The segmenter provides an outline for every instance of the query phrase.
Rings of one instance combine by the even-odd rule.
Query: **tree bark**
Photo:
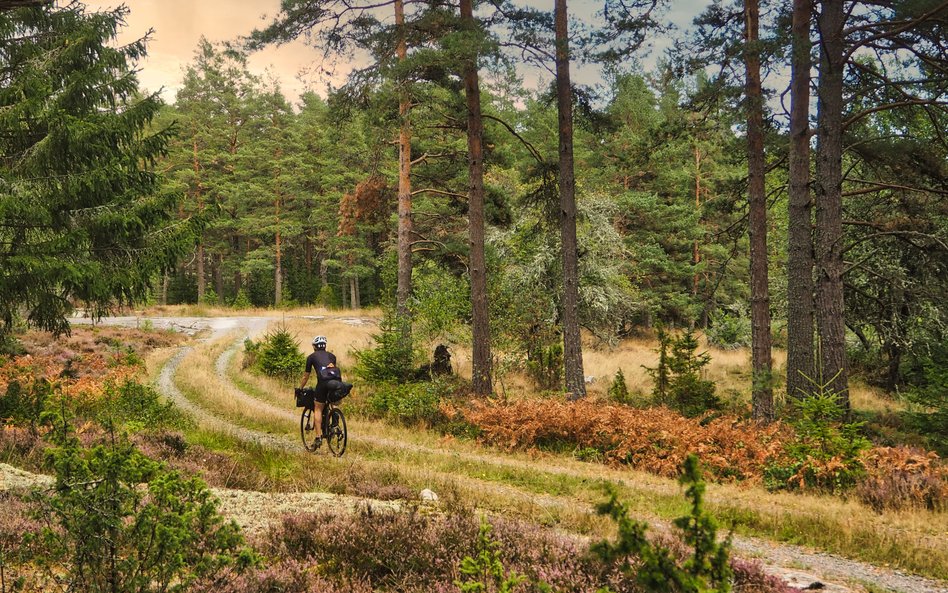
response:
[[[206,284],[204,260],[204,249],[203,236],[198,240],[196,256],[197,298],[198,303],[203,302],[206,290]],[[193,167],[196,179],[195,194],[196,204],[199,211],[203,211],[203,190],[200,177],[200,165],[198,153],[197,137],[195,133],[193,140]]]
[[[792,397],[805,397],[812,393],[812,385],[808,379],[815,379],[813,249],[812,201],[810,191],[810,133],[809,124],[811,49],[810,30],[812,14],[812,0],[793,0],[791,75],[790,89],[791,99],[790,119],[788,228],[787,289],[787,364],[786,393]]]
[[[566,391],[573,400],[586,396],[583,368],[581,340],[579,323],[578,258],[576,227],[577,210],[576,205],[573,148],[572,95],[569,69],[570,61],[568,38],[568,17],[566,0],[555,0],[556,78],[559,131],[559,180],[560,218],[563,270],[562,316]]]
[[[745,0],[745,61],[746,71],[745,94],[747,113],[747,138],[751,306],[752,344],[752,415],[757,421],[771,422],[774,418],[773,396],[771,370],[771,325],[768,272],[767,229],[767,210],[765,188],[765,172],[763,110],[763,100],[760,73],[759,26],[759,0]]]
[[[836,395],[845,411],[849,412],[848,377],[845,344],[842,242],[842,133],[843,81],[845,61],[843,32],[845,17],[843,0],[823,0],[818,21],[821,57],[818,90],[818,126],[816,200],[815,216],[816,220],[815,260],[816,268],[816,305],[821,369],[819,382]]]
[[[490,335],[485,248],[484,192],[483,175],[484,169],[482,139],[483,134],[478,73],[477,54],[472,52],[471,56],[465,60],[463,73],[468,114],[467,132],[469,156],[469,232],[473,351],[472,370],[472,386],[475,395],[486,396],[492,392]],[[475,35],[478,31],[473,15],[473,0],[460,0],[460,12],[463,29]]]
[[[196,272],[197,294],[197,302],[201,304],[204,300],[206,291],[205,262],[205,249],[203,240],[200,240],[197,245],[196,258]]]
[[[397,232],[397,263],[396,315],[403,345],[408,346],[411,342],[411,321],[408,303],[411,294],[412,272],[411,236],[412,230],[412,203],[410,174],[411,166],[411,134],[409,81],[406,77],[399,81],[399,116],[400,120],[399,137],[398,227]],[[395,21],[397,32],[396,54],[399,62],[403,64],[407,59],[407,43],[403,0],[394,0]]]

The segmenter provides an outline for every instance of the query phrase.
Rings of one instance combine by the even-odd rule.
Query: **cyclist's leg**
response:
[[[322,417],[324,408],[326,404],[327,390],[325,386],[317,385],[314,400],[314,408],[313,421],[315,425],[314,429],[317,434],[317,438],[321,438],[323,435]]]

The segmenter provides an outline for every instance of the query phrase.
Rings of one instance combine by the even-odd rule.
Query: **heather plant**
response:
[[[57,578],[66,590],[118,593],[136,591],[187,591],[214,590],[234,575],[257,563],[257,556],[245,547],[238,527],[232,522],[225,522],[216,511],[216,503],[206,486],[198,479],[188,479],[143,456],[130,444],[111,433],[108,443],[82,448],[64,420],[51,434],[56,446],[49,451],[49,464],[56,474],[56,485],[52,495],[37,496],[35,501],[42,526],[29,540],[34,566],[48,578]]]
[[[726,593],[730,591],[732,573],[729,563],[730,541],[718,543],[716,537],[717,529],[715,519],[704,510],[704,485],[697,456],[692,454],[686,458],[679,481],[686,486],[685,496],[691,503],[690,514],[674,520],[684,542],[691,550],[689,557],[681,562],[670,548],[650,541],[645,535],[647,524],[630,519],[627,507],[619,501],[615,487],[609,489],[609,499],[597,507],[598,513],[610,516],[617,523],[618,535],[615,542],[603,541],[593,545],[592,552],[607,563],[618,563],[624,573],[634,574],[636,579],[647,591],[659,593]]]
[[[832,379],[824,384],[814,382],[815,392],[808,397],[794,400],[793,404],[798,415],[794,425],[797,437],[786,444],[785,449],[788,461],[770,463],[765,472],[765,483],[772,489],[801,489],[810,488],[837,493],[852,488],[865,473],[862,455],[872,444],[860,433],[865,422],[844,422],[844,412],[837,394],[830,387]]]

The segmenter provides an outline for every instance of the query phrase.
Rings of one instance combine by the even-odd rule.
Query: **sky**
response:
[[[153,28],[152,38],[148,46],[148,56],[138,64],[140,83],[149,91],[161,90],[165,101],[173,102],[184,75],[184,70],[193,60],[195,51],[202,35],[212,42],[230,41],[266,24],[266,15],[271,17],[278,11],[280,0],[127,0],[123,2],[112,0],[84,0],[90,9],[109,9],[123,3],[130,9],[126,26],[119,33],[119,44],[137,39]],[[315,75],[312,67],[321,57],[320,51],[299,41],[277,47],[270,47],[251,55],[249,66],[254,73],[263,75],[269,72],[278,79],[285,95],[294,102],[305,89],[323,93],[328,81]],[[668,17],[683,28],[708,4],[709,0],[671,0]],[[596,8],[594,0],[576,0],[570,5],[575,14],[593,14]],[[573,77],[584,84],[594,83],[598,73],[586,70]],[[538,83],[538,73],[524,73],[525,82],[529,87]],[[336,73],[337,84],[348,70],[343,66]],[[655,44],[659,49],[671,43],[666,39],[658,39]]]

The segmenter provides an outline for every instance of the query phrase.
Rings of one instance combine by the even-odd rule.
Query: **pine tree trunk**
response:
[[[576,229],[576,210],[573,146],[572,97],[569,68],[570,62],[568,39],[568,20],[566,0],[555,0],[556,77],[559,135],[559,177],[560,217],[563,269],[562,319],[564,346],[565,382],[570,399],[578,399],[586,396],[583,368],[582,352],[578,310],[579,304],[578,279],[578,253]]]
[[[223,254],[219,253],[216,256],[217,261],[214,272],[214,280],[219,304],[223,304],[225,302],[223,274],[224,260]]]
[[[160,305],[168,305],[168,292],[170,280],[170,276],[166,270],[163,274]]]
[[[275,249],[274,306],[278,307],[282,302],[282,247],[281,234],[279,229],[280,221],[280,200],[279,195],[275,201],[276,219],[277,229],[275,235]]]
[[[351,277],[349,281],[350,295],[350,308],[354,309],[358,308],[358,296],[357,277]]]
[[[485,248],[484,194],[483,175],[484,168],[482,143],[483,127],[481,111],[477,59],[473,54],[464,64],[464,81],[468,115],[467,133],[469,156],[469,233],[473,347],[472,376],[473,390],[476,395],[487,396],[492,392],[491,369],[491,355]],[[476,32],[477,28],[473,15],[473,0],[460,0],[460,13],[465,31]]]
[[[849,413],[848,382],[845,343],[844,297],[842,279],[843,266],[842,255],[842,132],[844,49],[843,29],[845,21],[844,4],[842,0],[823,0],[819,20],[821,61],[818,89],[818,124],[816,199],[815,217],[816,221],[815,260],[816,268],[816,305],[821,369],[819,382],[838,395],[841,406]]]
[[[360,279],[358,276],[354,278],[355,284],[355,295],[354,304],[355,302],[354,309],[361,309],[361,286]]]
[[[695,160],[695,204],[696,212],[700,216],[701,200],[700,202],[701,192],[701,154],[700,149],[696,146],[694,150]],[[696,239],[693,243],[692,263],[694,268],[692,283],[692,296],[697,297],[700,279],[698,271],[698,265],[701,260],[699,241]]]
[[[411,168],[411,145],[410,96],[407,78],[402,78],[398,83],[400,125],[399,130],[399,172],[398,195],[397,268],[396,313],[403,347],[411,344],[411,322],[408,304],[411,293],[412,269],[411,235],[412,231],[412,202],[410,172]],[[407,50],[406,31],[403,0],[394,0],[395,21],[397,32],[396,54],[399,62],[404,63],[407,59]]]
[[[804,397],[812,393],[810,379],[815,379],[814,322],[813,242],[812,205],[810,190],[810,131],[809,126],[811,49],[810,30],[812,14],[812,0],[793,0],[791,77],[790,90],[791,97],[790,124],[787,286],[787,363],[786,392],[790,397]]]
[[[749,210],[750,268],[752,343],[752,415],[758,421],[770,422],[774,419],[773,396],[771,373],[771,323],[769,295],[767,238],[767,208],[765,190],[765,169],[763,115],[763,101],[760,76],[759,33],[759,9],[758,0],[745,0],[745,46],[747,124],[748,186]]]
[[[206,289],[205,264],[205,250],[203,241],[200,241],[197,246],[196,259],[196,270],[197,292],[197,302],[200,303],[204,301]]]

